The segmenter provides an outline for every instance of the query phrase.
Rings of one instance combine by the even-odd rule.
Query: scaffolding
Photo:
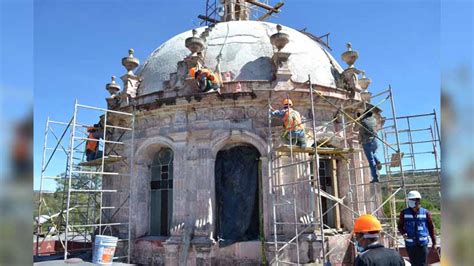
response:
[[[394,167],[389,167],[392,165],[386,165],[385,171],[387,179],[390,181],[386,188],[388,194],[393,194],[393,192],[400,188],[400,168],[403,167],[404,171],[404,188],[412,190],[420,190],[424,195],[429,195],[434,199],[440,201],[441,196],[440,192],[441,174],[439,150],[441,145],[437,117],[435,110],[431,113],[396,117],[396,119],[388,118],[385,121],[394,123],[395,119],[399,124],[403,124],[403,127],[398,129],[399,136],[405,138],[400,144],[403,155],[400,161],[400,167]],[[381,219],[391,226],[390,234],[396,235],[398,214],[397,211],[397,202],[405,203],[405,199],[392,197],[389,206],[390,216]],[[391,143],[396,133],[392,125],[386,125],[380,130],[380,134],[385,141]],[[386,161],[391,159],[386,147],[384,145],[383,154]],[[391,245],[398,249],[400,246],[400,241],[394,241]],[[417,122],[418,127],[412,128],[413,120],[422,120]],[[439,215],[441,213],[431,212],[432,215]]]
[[[279,145],[280,121],[275,121],[269,111],[268,120],[267,151],[269,156],[268,173],[271,186],[273,235],[268,240],[275,254],[270,264],[301,264],[300,252],[303,241],[319,247],[321,253],[312,255],[313,260],[326,263],[336,249],[329,247],[327,234],[331,233],[335,237],[341,237],[341,241],[353,241],[341,229],[340,222],[335,228],[329,224],[329,213],[334,210],[337,214],[343,210],[350,213],[352,223],[361,214],[372,213],[382,221],[384,236],[393,248],[403,247],[403,240],[398,236],[396,222],[398,218],[397,205],[406,205],[406,192],[408,188],[427,189],[439,189],[440,173],[440,137],[436,113],[406,116],[396,116],[393,93],[391,88],[371,96],[364,101],[350,101],[340,104],[315,89],[308,75],[307,89],[296,91],[309,94],[309,118],[302,119],[315,143],[305,148],[298,147],[290,138],[289,145]],[[82,105],[75,102],[72,119],[66,123],[47,120],[45,133],[38,210],[38,218],[46,212],[48,223],[37,221],[36,255],[40,254],[41,243],[51,237],[61,243],[63,260],[77,255],[76,253],[90,250],[96,234],[107,234],[119,237],[119,243],[114,260],[130,262],[130,234],[131,182],[133,175],[134,137],[134,110],[122,112]],[[360,123],[361,116],[355,117],[353,113],[355,109],[373,111],[384,103],[388,104],[391,111],[388,118],[382,119],[383,125],[376,137],[382,145],[385,170],[381,174],[380,183],[365,183],[364,178],[368,166],[362,164],[364,156],[360,145],[354,139],[353,126],[363,127]],[[88,141],[97,141],[88,137],[86,130],[90,123],[82,123],[84,119],[88,121],[101,116],[103,138],[98,140],[100,150],[104,151],[99,159],[86,161],[85,146]],[[332,157],[332,171],[342,170],[347,178],[348,190],[339,192],[337,182],[332,185],[334,191],[327,191],[325,175],[321,174],[327,167],[320,158]],[[55,214],[45,202],[43,191],[48,180],[57,181],[60,185],[56,194],[62,197],[59,212]],[[322,102],[334,110],[333,118],[328,120],[316,117],[317,102]],[[415,119],[431,118],[429,125],[413,127]],[[54,227],[55,231],[48,230],[43,237],[39,233],[46,223]],[[273,93],[282,93],[269,89],[268,105],[271,112]],[[431,156],[434,167],[429,167],[424,156]],[[331,142],[337,138],[340,147],[331,146]],[[296,254],[296,261],[289,261],[289,255]],[[58,135],[55,127],[60,127],[62,133]],[[389,215],[382,209],[389,206]],[[333,127],[333,131],[327,132],[327,127]],[[55,141],[51,148],[50,138]],[[283,169],[291,175],[282,174]],[[372,105],[369,101],[378,101]]]
[[[440,175],[439,148],[440,141],[436,113],[401,117],[396,116],[394,99],[391,87],[384,91],[368,97],[363,100],[338,105],[322,93],[314,89],[309,75],[307,83],[310,103],[309,119],[303,119],[302,123],[309,125],[311,134],[315,141],[311,147],[303,148],[296,146],[291,137],[288,145],[282,145],[274,138],[281,133],[280,128],[272,125],[281,122],[272,120],[272,91],[269,92],[268,102],[269,106],[267,148],[269,156],[268,168],[271,187],[273,235],[268,244],[273,245],[274,257],[271,263],[297,265],[301,264],[300,253],[300,245],[305,241],[319,244],[320,253],[310,258],[316,262],[329,263],[329,257],[335,248],[330,249],[326,232],[353,244],[351,237],[344,236],[339,224],[337,229],[332,228],[325,221],[329,212],[334,209],[338,216],[341,208],[351,213],[352,225],[357,217],[366,213],[374,214],[382,223],[382,234],[392,248],[403,247],[403,239],[398,236],[396,224],[398,217],[396,202],[402,201],[406,207],[407,188],[417,187],[428,188],[439,188]],[[383,147],[385,173],[381,173],[380,181],[376,183],[365,183],[363,171],[370,167],[363,164],[363,148],[349,136],[349,128],[356,126],[362,129],[363,125],[359,122],[366,113],[377,108],[388,101],[390,108],[390,118],[383,119],[384,126],[375,137]],[[330,153],[341,162],[347,176],[348,188],[344,195],[339,195],[337,183],[332,185],[335,190],[332,193],[324,190],[322,183],[326,181],[321,176],[321,165],[320,157]],[[334,108],[335,112],[332,120],[317,123],[315,114],[316,98]],[[427,128],[411,129],[410,119],[433,116],[433,124]],[[415,157],[430,153],[434,158],[434,168],[419,169]],[[417,173],[424,173],[436,177],[436,182],[421,184],[417,182],[405,183],[406,179],[410,180]],[[428,132],[430,138],[426,140],[414,140],[413,132]],[[433,150],[421,152],[414,148],[416,144],[430,143]],[[330,147],[329,143],[336,138],[342,139],[342,148]],[[351,112],[354,108],[366,111],[356,118]],[[323,134],[326,128],[332,125],[335,130],[329,134]],[[399,124],[404,118],[407,122],[407,128],[400,129]],[[390,207],[390,217],[386,215],[383,209],[388,203]],[[405,133],[408,137],[406,142],[401,142],[400,133]],[[336,161],[332,160],[332,171],[336,173]],[[376,99],[381,99],[374,105],[369,102]],[[323,211],[322,202],[325,202],[327,210]],[[353,245],[352,246],[353,254],[357,254]],[[296,258],[296,261],[290,261],[290,257]],[[282,169],[291,174],[283,174]],[[410,165],[404,164],[409,159]],[[359,161],[359,165],[355,165],[355,161]],[[292,213],[292,217],[288,217],[288,213]],[[356,156],[357,160],[350,158]],[[287,94],[288,99],[291,89]],[[407,146],[408,150],[402,147]]]
[[[134,139],[134,111],[128,112],[123,112],[83,105],[75,101],[72,119],[67,123],[54,121],[47,118],[44,140],[38,207],[38,216],[36,226],[36,256],[44,255],[40,250],[44,242],[53,240],[60,243],[61,249],[50,252],[56,255],[61,253],[64,260],[74,257],[90,256],[92,249],[95,235],[113,235],[119,239],[113,261],[130,262],[130,190],[133,173]],[[46,187],[56,187],[55,197],[61,197],[61,204],[54,209],[46,204],[44,193]],[[94,123],[83,123],[101,117],[97,124],[101,137],[100,139],[93,138],[87,131]],[[95,141],[97,145],[97,153],[93,156],[86,152],[86,145]],[[55,133],[59,128],[62,132],[60,137]],[[45,226],[49,227],[46,233],[41,234]],[[51,146],[51,138],[53,138],[55,144]],[[50,214],[59,211],[56,215]]]
[[[247,19],[253,19],[259,21],[264,21],[270,17],[275,17],[275,14],[280,12],[280,8],[284,5],[284,1],[278,2],[274,6],[270,5],[268,0],[220,0],[206,0],[205,15],[198,15],[198,17],[201,21],[200,26],[212,26],[220,22],[222,16],[225,22],[226,21],[234,17],[243,15],[242,11],[250,13],[246,15]],[[233,5],[233,8],[227,7],[227,11],[225,5]]]

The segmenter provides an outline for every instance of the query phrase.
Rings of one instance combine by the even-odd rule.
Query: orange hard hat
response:
[[[287,98],[285,98],[282,103],[284,104],[282,105],[287,105],[292,106],[293,104],[291,99]]]
[[[366,215],[362,215],[355,220],[354,227],[354,233],[361,233],[378,232],[382,230],[380,221],[374,216],[370,214],[364,214]]]
[[[189,74],[192,78],[193,76],[194,78],[195,74],[197,71],[198,70],[197,67],[192,67],[191,69],[190,67]]]

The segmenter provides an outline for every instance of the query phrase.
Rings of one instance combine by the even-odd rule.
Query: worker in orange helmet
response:
[[[199,89],[203,92],[208,92],[217,91],[219,88],[219,79],[215,73],[214,73],[209,69],[205,67],[198,69],[197,67],[193,67],[192,69],[191,67],[189,74],[196,79]]]
[[[99,158],[102,157],[102,151],[99,150],[99,138],[103,138],[103,134],[99,124],[94,124],[93,128],[92,126],[87,128],[88,135],[86,143],[86,161],[91,161]]]
[[[282,101],[283,109],[277,110],[272,109],[271,115],[283,118],[283,125],[284,131],[281,137],[284,142],[290,142],[305,149],[306,145],[305,128],[302,122],[301,116],[299,112],[293,109],[293,103],[291,99],[286,98]]]
[[[381,224],[377,218],[370,214],[365,214],[357,218],[354,224],[353,234],[355,235],[355,241],[357,250],[359,254],[356,259],[354,265],[357,266],[382,266],[389,265],[393,266],[397,265],[405,265],[404,259],[402,257],[397,251],[386,248],[377,241],[379,241],[380,233],[382,229]]]

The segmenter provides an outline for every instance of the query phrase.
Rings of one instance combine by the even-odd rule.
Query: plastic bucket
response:
[[[92,262],[95,264],[103,264],[108,265],[112,264],[113,259],[118,239],[117,237],[101,235],[96,235],[95,238],[93,252],[93,258]]]

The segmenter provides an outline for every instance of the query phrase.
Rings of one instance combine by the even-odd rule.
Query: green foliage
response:
[[[46,215],[50,216],[64,211],[64,215],[59,215],[41,225],[41,230],[44,232],[48,230],[48,227],[56,226],[60,224],[64,224],[65,213],[67,206],[66,202],[67,198],[67,192],[69,185],[69,179],[62,173],[62,179],[56,179],[57,185],[55,193],[42,193],[41,211],[41,215]],[[70,208],[75,207],[70,213],[70,224],[91,224],[96,222],[94,217],[98,217],[99,211],[100,193],[76,193],[71,193],[70,202]],[[84,174],[81,174],[71,177],[71,189],[81,189],[96,190],[101,188],[101,179],[96,175],[95,177]],[[39,192],[35,192],[34,198],[33,217],[38,217]],[[36,232],[36,224],[34,221],[34,229]]]

